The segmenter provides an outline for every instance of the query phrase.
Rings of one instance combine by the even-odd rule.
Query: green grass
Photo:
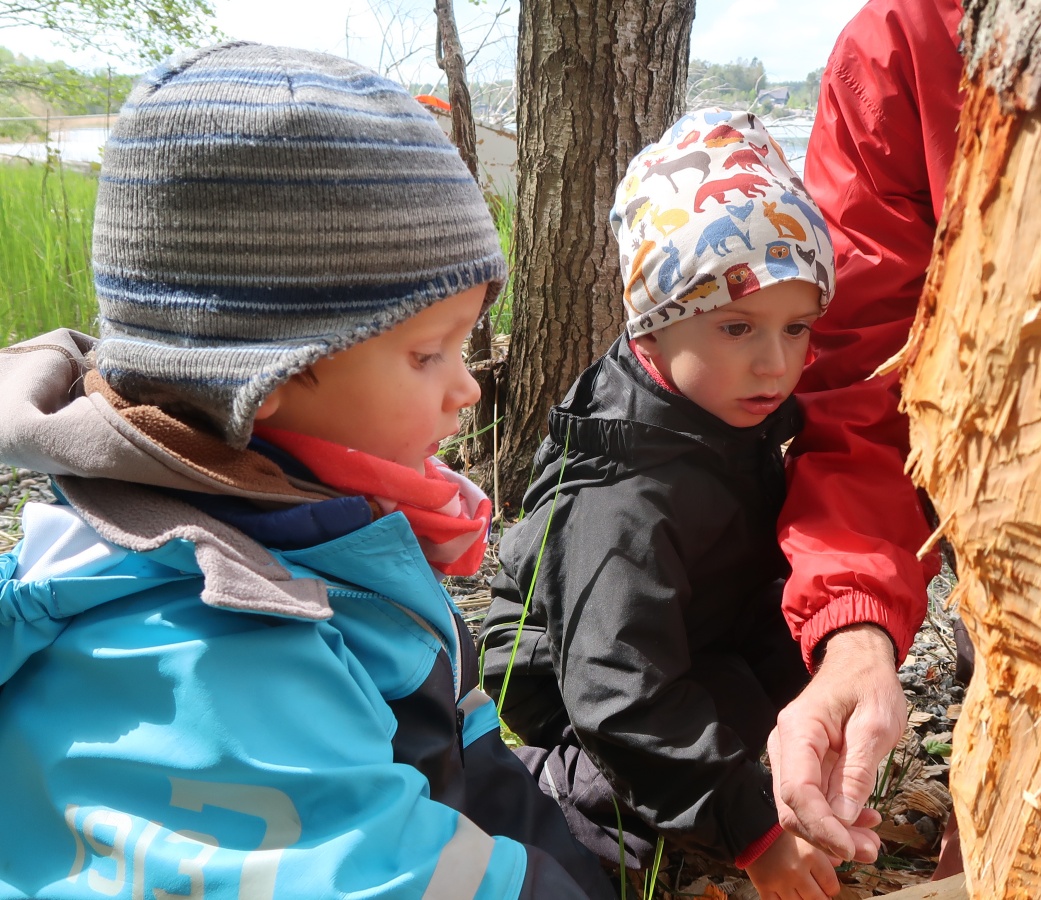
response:
[[[90,243],[97,178],[73,171],[54,163],[29,165],[0,163],[0,345],[7,345],[59,327],[68,327],[89,333],[95,330],[96,309],[90,265]]]
[[[510,334],[512,330],[513,306],[513,276],[515,200],[512,196],[488,195],[486,199],[498,233],[503,253],[507,261],[510,273],[506,284],[489,311],[493,335]]]
[[[96,304],[90,267],[90,240],[97,186],[97,178],[51,163],[42,164],[0,163],[0,347],[61,327],[68,327],[96,335]],[[510,197],[490,196],[488,200],[504,252],[512,270],[514,200]],[[512,274],[490,311],[494,334],[508,334],[512,329],[513,285]]]

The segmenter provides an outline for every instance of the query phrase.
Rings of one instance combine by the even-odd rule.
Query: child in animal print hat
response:
[[[818,287],[821,315],[833,296],[834,253],[826,224],[805,187],[759,119],[752,114],[707,108],[684,116],[655,143],[645,148],[632,160],[617,193],[610,220],[617,238],[624,285],[623,299],[631,337],[649,334],[687,317],[712,310],[774,284],[801,280]]]
[[[211,898],[428,898],[610,900],[616,893],[595,857],[570,836],[565,818],[503,742],[494,703],[478,689],[478,662],[468,628],[439,580],[445,573],[472,574],[483,559],[491,504],[477,488],[434,458],[440,440],[458,431],[458,413],[480,395],[461,354],[463,342],[506,278],[506,264],[482,193],[438,123],[399,85],[342,57],[242,42],[201,49],[160,66],[135,87],[112,130],[101,171],[93,245],[101,339],[61,330],[0,352],[0,460],[55,475],[58,503],[26,505],[23,542],[0,559],[0,767],[6,776],[0,893],[5,898],[187,895]]]
[[[525,743],[518,753],[562,809],[579,839],[606,860],[617,860],[620,836],[629,864],[648,866],[658,837],[717,855],[744,868],[763,897],[820,898],[836,894],[840,886],[828,857],[779,827],[769,776],[758,761],[778,712],[804,685],[808,676],[780,609],[781,594],[788,567],[776,540],[776,521],[785,491],[780,447],[796,433],[799,419],[792,393],[807,355],[810,329],[832,298],[833,256],[828,230],[804,187],[758,119],[743,112],[708,109],[687,114],[633,160],[619,188],[611,221],[619,240],[628,328],[605,355],[584,372],[550,417],[549,432],[535,459],[536,478],[524,499],[525,516],[501,540],[492,604],[481,633],[486,687],[497,697],[503,718]]]

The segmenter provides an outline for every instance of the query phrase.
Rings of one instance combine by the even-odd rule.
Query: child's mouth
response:
[[[783,398],[779,395],[758,395],[753,397],[743,398],[738,401],[744,410],[754,415],[758,415],[765,416],[777,409],[780,405]]]

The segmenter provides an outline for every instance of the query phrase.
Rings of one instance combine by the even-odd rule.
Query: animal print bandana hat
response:
[[[171,414],[206,421],[232,446],[246,446],[259,404],[274,388],[319,359],[384,332],[438,301],[487,282],[486,305],[494,299],[508,274],[496,231],[479,186],[434,118],[400,85],[341,57],[239,41],[208,48],[166,63],[145,77],[126,101],[105,148],[96,209],[93,257],[101,336],[96,353],[99,373],[125,399],[161,407]]]
[[[643,149],[632,161],[617,190],[610,220],[619,244],[629,336],[634,338],[746,296],[772,284],[798,279],[821,287],[820,311],[825,312],[834,292],[834,253],[828,229],[815,203],[759,119],[752,114],[711,108],[685,114],[655,143]]]

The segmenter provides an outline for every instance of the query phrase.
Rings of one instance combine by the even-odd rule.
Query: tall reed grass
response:
[[[94,334],[96,313],[90,262],[90,245],[97,178],[65,168],[53,160],[45,164],[0,164],[0,345],[7,345],[62,326]]]
[[[96,308],[90,264],[90,242],[97,186],[96,177],[62,167],[57,160],[27,165],[16,162],[0,165],[0,346],[7,345],[59,327],[68,327],[96,335]],[[512,270],[514,198],[491,195],[488,201],[504,252]],[[513,305],[512,274],[490,312],[493,334],[509,334],[512,328]]]
[[[498,233],[501,247],[508,264],[510,273],[506,284],[489,311],[493,335],[512,333],[513,303],[514,226],[515,204],[515,197],[490,194],[485,196]]]

